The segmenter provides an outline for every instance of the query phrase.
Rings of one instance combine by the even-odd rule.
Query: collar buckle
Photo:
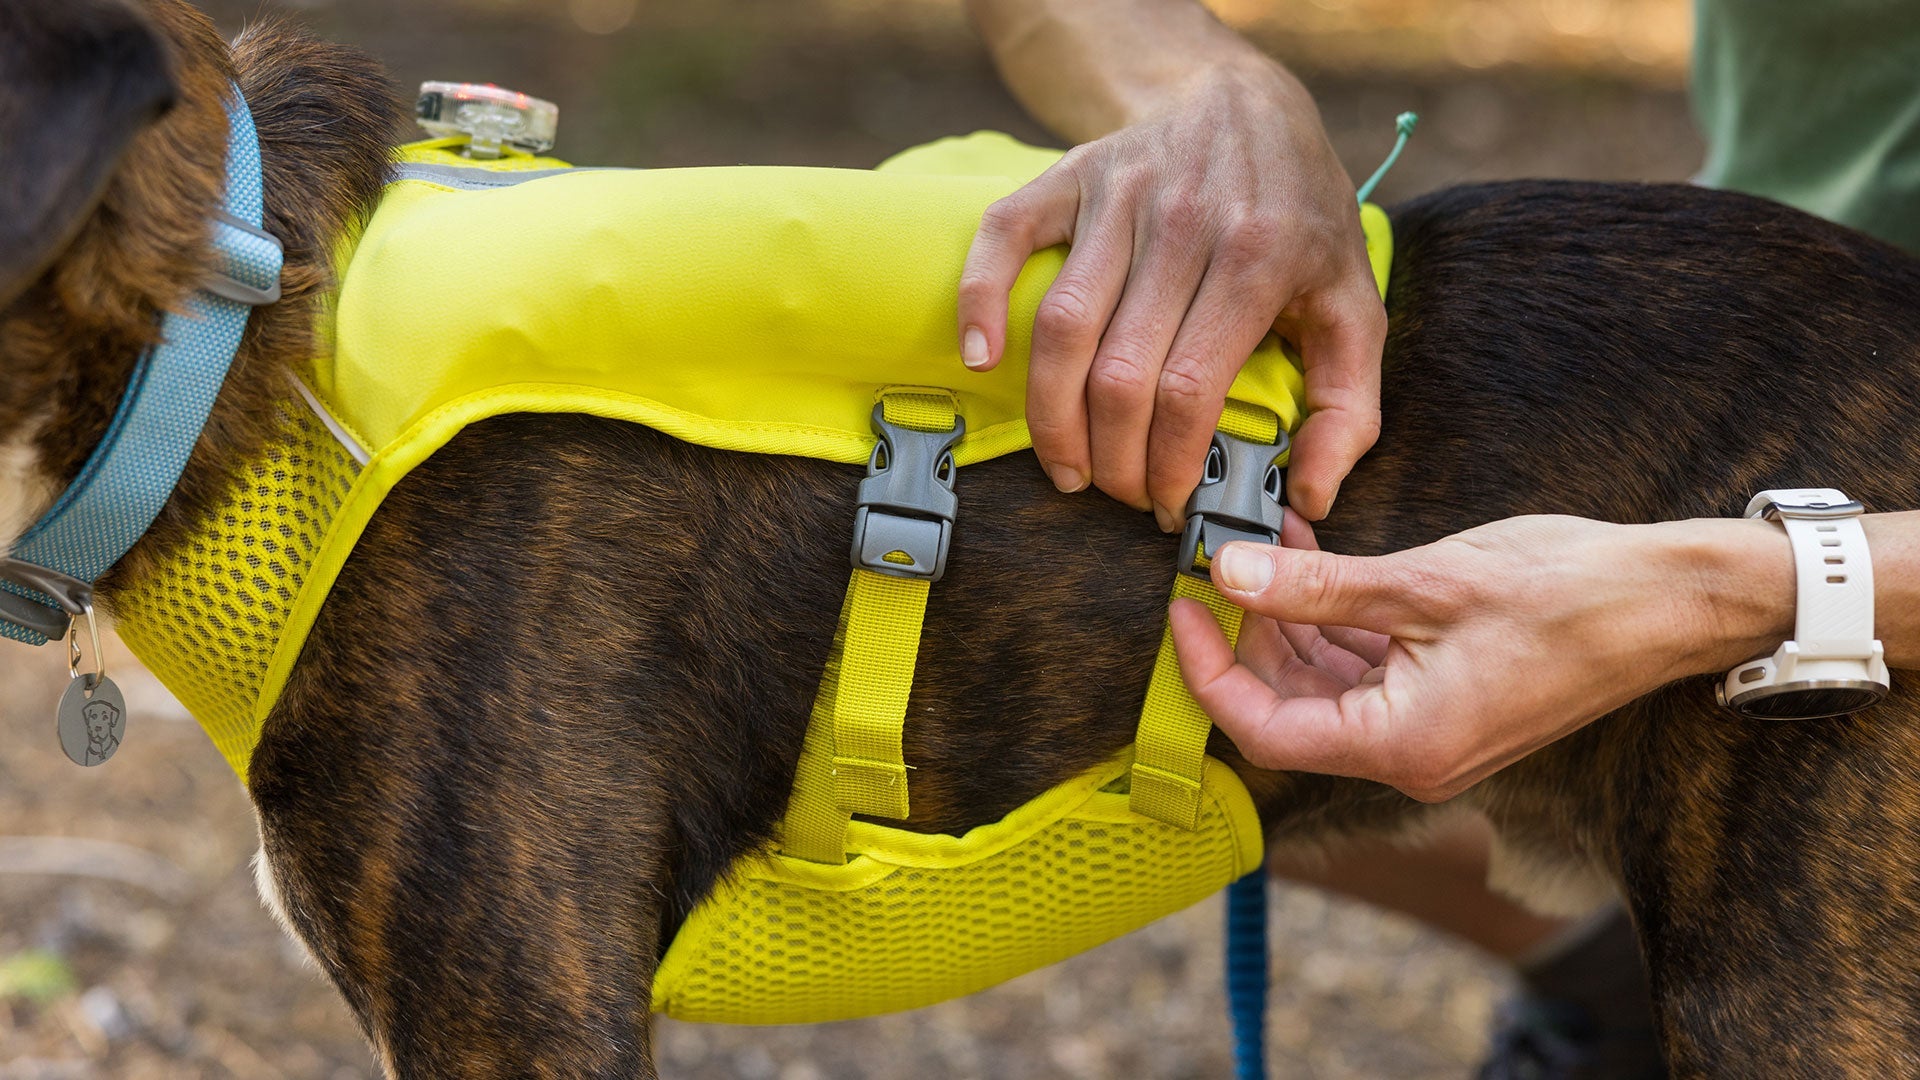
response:
[[[965,429],[964,420],[956,415],[952,430],[928,432],[886,421],[883,404],[875,404],[871,424],[878,439],[858,491],[851,559],[853,567],[892,576],[940,580],[944,572],[957,506],[952,448],[960,441]]]
[[[1284,429],[1274,445],[1251,441],[1218,431],[1214,432],[1202,480],[1187,502],[1187,523],[1181,538],[1177,564],[1179,571],[1206,579],[1209,566],[1223,544],[1235,541],[1277,544],[1284,515],[1284,474],[1282,460],[1291,445]]]

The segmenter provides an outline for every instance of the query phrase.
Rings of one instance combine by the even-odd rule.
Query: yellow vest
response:
[[[1030,447],[1023,398],[1031,313],[1063,261],[1060,248],[1034,255],[1013,292],[1006,358],[993,373],[967,372],[955,353],[957,274],[983,209],[1058,157],[987,132],[909,150],[872,171],[749,167],[660,170],[570,170],[554,159],[510,158],[482,169],[433,142],[408,147],[377,211],[339,255],[341,286],[323,322],[325,353],[300,372],[278,442],[236,478],[229,497],[172,564],[118,599],[118,629],[131,649],[191,711],[240,777],[334,578],[392,485],[470,423],[507,412],[571,412],[627,420],[712,448],[865,462],[875,448],[871,417],[885,392],[935,387],[966,427],[952,454],[958,467]],[[982,988],[1081,951],[1200,899],[1259,864],[1261,832],[1247,791],[1224,764],[1202,761],[1188,820],[1170,824],[1133,808],[1130,751],[960,837],[916,833],[841,814],[829,836],[835,857],[804,859],[776,849],[746,857],[680,929],[655,979],[654,1009],[682,1019],[765,1023],[833,1020],[922,1005]],[[1235,381],[1231,395],[1290,429],[1300,420],[1301,373],[1270,337]],[[1376,274],[1383,289],[1391,242],[1383,213],[1362,208]],[[808,747],[837,762],[818,705]]]

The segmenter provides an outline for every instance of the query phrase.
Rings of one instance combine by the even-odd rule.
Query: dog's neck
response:
[[[384,184],[402,112],[380,65],[356,50],[320,41],[283,23],[269,22],[250,27],[232,46],[233,67],[257,125],[262,152],[266,228],[284,243],[283,299],[255,311],[215,407],[175,491],[145,537],[99,582],[99,592],[110,610],[114,591],[166,559],[197,522],[213,509],[238,469],[257,455],[276,430],[276,412],[291,395],[288,367],[312,358],[320,303],[333,288],[331,256],[339,234],[374,206]],[[68,417],[50,414],[25,427],[0,452],[0,552],[22,533],[72,480],[80,462],[105,430],[100,416]],[[35,453],[57,431],[69,438],[88,428],[85,449],[79,456]],[[134,154],[122,168],[188,168],[183,160],[155,161]],[[123,388],[137,348],[124,357],[116,387]]]

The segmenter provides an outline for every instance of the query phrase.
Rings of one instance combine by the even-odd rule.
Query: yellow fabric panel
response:
[[[1024,432],[1025,369],[1033,310],[1062,260],[1062,248],[1037,254],[1013,292],[1007,358],[991,373],[970,373],[957,360],[955,297],[959,271],[982,210],[1019,183],[1012,177],[821,169],[735,167],[646,171],[586,170],[496,189],[463,192],[417,178],[394,183],[349,256],[337,305],[333,354],[316,364],[309,384],[370,450],[394,444],[434,409],[475,393],[512,392],[518,383],[585,386],[638,399],[676,437],[728,449],[793,453],[851,462],[862,460],[871,444],[865,412],[874,387],[904,382],[955,389],[970,430],[955,454],[960,465],[1031,444]],[[1291,426],[1297,422],[1300,375],[1269,337],[1235,383],[1233,396],[1273,409]],[[1023,151],[1019,172],[1036,156]]]
[[[1061,151],[1028,145],[1004,133],[993,131],[977,131],[967,135],[946,137],[906,149],[881,162],[874,171],[938,176],[985,175],[1006,177],[1024,182],[1038,176],[1061,157]]]
[[[1190,833],[1130,812],[1124,791],[1111,790],[1126,776],[1129,755],[1123,754],[1075,780],[1055,788],[1007,817],[958,837],[919,834],[863,821],[849,826],[848,848],[861,854],[842,865],[822,865],[768,854],[742,859],[726,882],[691,914],[670,947],[654,980],[653,1009],[681,1020],[756,1024],[830,1021],[922,1006],[982,989],[1083,951],[1204,898],[1260,864],[1260,826],[1247,790],[1229,768],[1208,761],[1199,827]]]

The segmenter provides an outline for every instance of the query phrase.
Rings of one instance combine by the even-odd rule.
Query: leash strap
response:
[[[1264,864],[1229,885],[1226,900],[1226,936],[1225,981],[1234,1042],[1234,1075],[1237,1080],[1264,1080],[1264,1021],[1268,998],[1269,978],[1267,873]]]
[[[248,109],[236,86],[226,103],[229,124],[225,192],[213,222],[213,248],[220,262],[203,287],[185,300],[183,311],[166,313],[160,324],[161,343],[137,360],[126,391],[104,437],[67,490],[0,562],[0,635],[37,645],[63,634],[70,619],[90,606],[92,584],[125,555],[149,528],[174,490],[235,356],[252,308],[278,299],[282,251],[278,240],[261,230],[263,194],[258,138]]]
[[[828,662],[815,702],[783,830],[782,849],[788,856],[837,865],[845,860],[846,827],[853,813],[901,820],[908,816],[908,782],[902,747],[903,730],[930,588],[945,555],[901,550],[879,552],[868,564],[901,567],[893,572],[854,567]],[[883,393],[877,416],[895,435],[883,435],[869,479],[897,470],[909,479],[923,472],[935,478],[942,467],[943,438],[958,439],[959,427],[954,399],[945,392],[891,391]],[[908,453],[899,429],[935,437],[925,444],[938,453]],[[853,556],[861,561],[865,537],[884,535],[886,530],[860,527]]]
[[[1130,801],[1132,810],[1188,830],[1197,828],[1201,804],[1201,783],[1206,744],[1213,725],[1181,680],[1170,624],[1165,627],[1137,729]],[[1171,596],[1199,600],[1210,609],[1231,643],[1237,644],[1243,613],[1207,579],[1181,567],[1175,578]],[[1247,442],[1274,445],[1281,435],[1278,418],[1271,410],[1229,399],[1218,427],[1221,432]],[[1212,552],[1203,544],[1193,550],[1193,568],[1204,574]]]

